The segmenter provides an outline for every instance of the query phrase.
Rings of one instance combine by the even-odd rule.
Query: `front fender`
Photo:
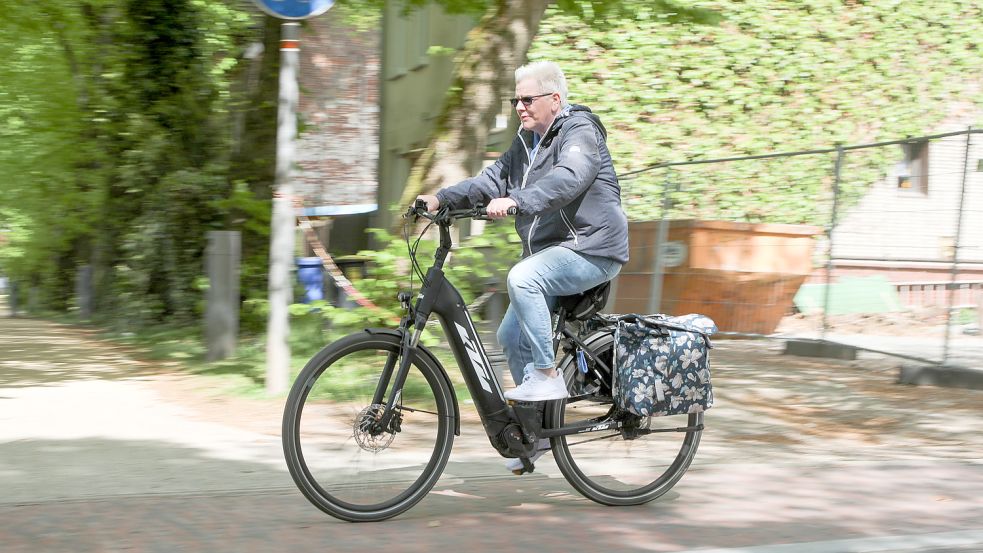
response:
[[[444,380],[450,392],[454,411],[454,430],[455,436],[460,436],[460,418],[459,405],[454,387],[445,369],[433,353],[429,349],[419,344],[416,348],[420,355],[425,357],[437,368],[437,372],[440,378]],[[399,329],[385,328],[367,328],[363,330],[370,334],[377,335],[382,334],[395,336],[401,339],[403,335],[403,330]]]

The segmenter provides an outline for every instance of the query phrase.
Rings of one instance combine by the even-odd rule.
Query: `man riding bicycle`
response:
[[[621,206],[620,188],[606,143],[606,129],[588,107],[567,103],[567,85],[562,71],[555,63],[543,61],[522,66],[515,71],[515,96],[511,99],[522,125],[510,148],[494,163],[478,175],[431,195],[418,196],[432,212],[445,205],[455,210],[486,204],[489,217],[504,218],[512,207],[516,208],[515,226],[523,245],[523,258],[509,272],[507,282],[510,304],[497,334],[518,387],[505,393],[507,399],[526,401],[554,400],[568,397],[564,380],[555,367],[552,337],[552,310],[557,297],[578,294],[613,278],[628,259],[627,219]]]

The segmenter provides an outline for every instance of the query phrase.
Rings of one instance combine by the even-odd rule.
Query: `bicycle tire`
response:
[[[650,429],[663,430],[628,439],[619,431],[602,431],[553,437],[552,444],[554,458],[565,479],[582,495],[601,504],[618,506],[642,504],[656,499],[671,489],[688,469],[697,451],[702,433],[703,413],[692,413],[684,416],[633,418]],[[607,417],[634,417],[616,409],[611,394],[611,375],[595,362],[588,361],[590,373],[579,372],[574,355],[567,355],[559,362],[572,396],[567,399],[547,403],[544,422],[547,428],[561,428],[565,422],[596,418],[599,422]],[[612,332],[601,330],[587,338],[584,344],[611,368],[614,340]],[[674,428],[692,429],[678,432],[669,430]],[[600,379],[594,374],[595,369],[602,373]],[[668,459],[667,451],[674,455]]]
[[[283,417],[282,436],[285,459],[293,480],[305,497],[319,509],[339,519],[354,522],[381,521],[401,514],[423,499],[438,480],[447,462],[453,444],[455,423],[454,397],[442,368],[429,356],[416,351],[399,404],[399,426],[382,432],[368,430],[378,406],[369,405],[385,361],[398,363],[401,341],[398,335],[361,332],[341,339],[327,346],[314,356],[299,373],[287,398]]]

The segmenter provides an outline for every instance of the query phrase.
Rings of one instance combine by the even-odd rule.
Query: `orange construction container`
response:
[[[816,236],[823,233],[822,227],[799,225],[738,223],[723,221],[677,220],[669,222],[668,243],[663,248],[663,277],[660,312],[672,315],[700,313],[711,317],[722,331],[762,334],[771,334],[785,315],[790,312],[794,295],[812,270]],[[629,223],[630,260],[619,276],[608,311],[622,313],[648,311],[652,293],[652,277],[656,270],[656,248],[659,220]]]

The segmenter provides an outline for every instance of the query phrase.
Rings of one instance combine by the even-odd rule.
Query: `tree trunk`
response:
[[[235,107],[233,116],[234,126],[232,165],[230,172],[230,181],[246,181],[256,198],[268,199],[272,196],[276,153],[276,125],[270,123],[277,120],[277,111],[280,35],[281,19],[263,16],[262,50],[243,63],[243,68],[237,75]]]
[[[514,84],[514,69],[526,62],[528,52],[550,0],[496,0],[477,26],[468,34],[464,47],[456,61],[454,79],[430,142],[411,170],[400,204],[409,205],[418,194],[430,193],[473,176],[479,170],[486,148],[488,136],[497,115],[502,112],[504,99],[512,95]]]

